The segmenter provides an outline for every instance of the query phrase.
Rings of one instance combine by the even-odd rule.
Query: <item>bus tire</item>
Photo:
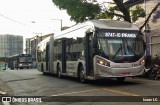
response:
[[[118,82],[124,82],[125,78],[126,77],[118,77],[116,78]]]
[[[62,79],[61,70],[60,69],[60,65],[58,63],[57,68],[57,77],[61,79]]]
[[[85,74],[83,66],[81,65],[79,68],[79,79],[81,83],[86,83]]]

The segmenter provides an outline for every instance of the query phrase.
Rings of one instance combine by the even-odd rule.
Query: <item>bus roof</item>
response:
[[[135,25],[131,23],[124,21],[111,20],[105,19],[100,19],[98,20],[89,20],[83,23],[78,24],[71,27],[65,30],[58,32],[54,35],[54,39],[62,38],[64,37],[65,39],[65,37],[69,38],[76,37],[81,37],[81,35],[87,31],[89,29],[95,30],[96,28],[101,29],[110,29],[125,30],[137,30],[137,31],[139,30],[138,26]],[[37,45],[40,46],[45,46],[44,43],[45,45],[48,41],[49,43],[50,37],[48,37],[46,38]],[[76,35],[78,32],[78,36]],[[79,30],[80,29],[82,30]]]
[[[135,25],[126,21],[111,20],[103,19],[99,19],[101,20],[89,20],[88,22],[94,23],[93,24],[96,28],[105,29],[121,29],[124,30],[122,29],[127,30],[139,30],[139,28]]]
[[[40,42],[39,42],[37,46],[42,46],[43,43],[45,43],[49,42],[51,36],[50,36],[46,38]]]
[[[101,19],[97,20],[89,20],[83,23],[78,24],[71,27],[65,30],[59,32],[54,35],[54,37],[55,39],[65,37],[62,35],[66,35],[68,33],[73,32],[75,31],[83,28],[84,29],[80,31],[84,31],[84,32],[88,30],[86,29],[91,29],[95,30],[96,28],[101,29],[110,29],[125,30],[137,30],[138,32],[139,28],[137,26],[131,23],[124,21],[110,20],[104,19]]]

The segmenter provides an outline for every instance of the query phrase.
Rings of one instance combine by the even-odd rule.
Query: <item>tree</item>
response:
[[[73,20],[78,23],[78,22],[82,22],[88,19],[92,19],[96,18],[97,14],[101,13],[100,12],[100,7],[97,5],[91,4],[93,3],[84,2],[80,0],[52,0],[55,4],[56,5],[61,9],[66,9],[68,14],[71,16],[71,20]]]
[[[99,14],[97,16],[98,19],[113,19],[115,13],[114,12],[114,8],[112,7],[110,7],[109,10],[111,12],[107,13],[105,12],[107,11],[103,12],[102,12]]]
[[[103,18],[113,18],[114,14],[115,15],[122,18],[126,21],[131,22],[130,12],[128,7],[123,3],[123,0],[113,0],[116,5],[115,7],[109,8],[111,9],[104,11],[106,12],[102,12],[100,6],[98,4],[88,3],[87,0],[52,0],[56,6],[57,5],[60,9],[66,9],[68,14],[71,16],[71,20],[73,20],[77,22],[78,24],[78,22],[82,22],[86,20],[86,16],[88,19]],[[117,10],[121,11],[122,14],[117,14],[113,11],[115,10]],[[134,17],[136,17],[135,15]]]
[[[71,16],[71,20],[73,20],[78,23],[81,22],[82,22],[88,19],[105,18],[113,18],[113,16],[117,16],[124,19],[126,21],[131,22],[131,20],[135,21],[139,18],[137,17],[145,16],[145,13],[143,9],[139,6],[136,7],[136,9],[131,11],[133,14],[132,13],[132,20],[131,18],[130,13],[129,7],[130,9],[130,7],[125,4],[123,0],[113,0],[116,6],[113,7],[108,10],[104,11],[102,11],[100,5],[92,3],[88,3],[87,0],[52,0],[56,6],[57,5],[60,9],[66,9],[68,14]],[[159,5],[159,2],[148,16],[146,20],[142,26],[141,26],[140,30],[147,24],[150,18],[153,13],[154,12],[155,12]],[[115,13],[115,10],[121,12],[121,14],[117,13]],[[138,16],[137,14],[138,12]]]
[[[137,5],[135,9],[131,10],[132,17],[132,21],[135,22],[137,20],[138,20],[139,17],[145,17],[145,15],[146,15],[144,10],[141,6]]]
[[[125,3],[124,5],[123,0],[113,0],[117,6],[119,10],[120,11],[121,11],[123,15],[121,16],[123,17],[125,21],[131,22],[130,14],[129,9],[129,7],[128,9],[126,5],[125,7]]]

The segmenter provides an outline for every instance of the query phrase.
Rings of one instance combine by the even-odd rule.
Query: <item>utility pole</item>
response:
[[[148,22],[145,26],[145,30],[146,44],[146,57],[150,57],[150,29],[149,24]],[[144,1],[145,14],[147,14],[146,4],[146,0],[144,0]],[[145,23],[146,21],[146,15],[145,17]]]
[[[6,51],[5,54],[5,65],[3,66],[5,66],[4,70],[6,70],[7,63],[6,56]]]
[[[62,19],[50,19],[52,20],[56,20],[60,21],[60,29],[62,32]]]

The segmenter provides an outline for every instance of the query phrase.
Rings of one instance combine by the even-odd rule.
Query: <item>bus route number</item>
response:
[[[136,36],[136,34],[132,33],[120,33],[110,32],[106,32],[105,35],[105,37],[120,37],[124,38],[122,37],[127,38],[135,38]]]

